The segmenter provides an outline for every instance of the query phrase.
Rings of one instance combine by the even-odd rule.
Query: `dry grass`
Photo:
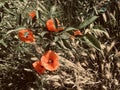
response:
[[[120,90],[120,17],[119,19],[120,13],[120,0],[104,0],[100,1],[92,0],[83,0],[85,1],[77,0],[67,0],[69,1],[61,0],[38,0],[34,1],[26,0],[14,0],[16,1],[8,0],[4,0],[0,5],[0,73],[0,89],[3,90]],[[87,38],[92,41],[92,45],[86,44],[81,36],[76,37],[74,40],[69,39],[69,35],[73,35],[73,31],[63,32],[50,34],[46,30],[45,22],[51,17],[56,17],[60,19],[61,24],[67,27],[71,27],[78,28],[83,21],[87,18],[93,16],[98,16],[98,18],[94,20],[88,25],[80,29],[83,34],[87,36],[86,34],[94,36],[94,38]],[[58,70],[54,72],[47,71],[43,74],[39,74],[33,69],[32,64],[35,61],[39,59],[44,51],[49,49],[53,49],[59,54],[60,62],[60,66]],[[22,43],[17,36],[17,31],[22,28],[28,28],[32,30],[35,35],[37,40],[35,45]],[[35,10],[37,14],[36,19],[32,20],[28,15],[31,10]],[[51,9],[52,5],[57,5],[56,12],[54,10],[55,8]],[[97,41],[101,42],[100,45],[96,44]]]

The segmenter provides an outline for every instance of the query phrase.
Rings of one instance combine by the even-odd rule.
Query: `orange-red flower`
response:
[[[76,30],[75,32],[74,30],[74,36],[83,35],[80,30]]]
[[[79,30],[77,30],[72,33],[74,34],[70,36],[70,39],[73,40],[75,39],[75,36],[79,36],[83,35],[81,31]]]
[[[37,61],[32,64],[32,65],[36,71],[40,74],[43,74],[45,72],[45,68],[42,66],[41,61]]]
[[[44,67],[46,69],[50,71],[53,71],[58,69],[59,65],[59,61],[57,53],[51,50],[47,51],[41,58],[41,63]]]
[[[35,11],[31,11],[29,14],[29,16],[33,19],[36,15]]]
[[[21,30],[20,29],[18,33],[18,37],[19,37],[21,41],[28,43],[36,42],[35,41],[35,39],[33,34],[31,30],[25,29]]]
[[[55,21],[56,19],[58,28],[55,27],[55,23],[53,19],[49,19],[46,23],[46,28],[47,26],[48,31],[54,32],[58,32],[65,29],[61,28],[63,27],[59,27],[61,26],[59,21],[56,17]]]

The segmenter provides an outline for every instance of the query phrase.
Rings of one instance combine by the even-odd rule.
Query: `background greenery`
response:
[[[3,90],[120,90],[120,51],[120,20],[120,0],[34,0],[36,1],[30,0],[1,0],[0,3],[0,73],[0,89]],[[51,49],[55,50],[60,56],[60,61],[61,65],[59,69],[55,72],[47,72],[42,75],[38,75],[32,67],[32,63],[40,58],[42,56],[39,52],[39,48],[42,48],[42,52],[47,51],[45,50]],[[17,35],[18,30],[22,29],[27,28],[32,30],[35,35],[36,39],[37,46],[33,46],[32,44],[27,44],[20,41]],[[61,23],[65,28],[65,30],[61,32],[57,33],[51,33],[47,31],[46,26],[46,21],[51,18],[58,18]],[[69,39],[75,29],[80,29],[84,36],[78,36],[73,40]],[[28,13],[32,11],[36,11],[36,19],[31,19],[28,14]]]

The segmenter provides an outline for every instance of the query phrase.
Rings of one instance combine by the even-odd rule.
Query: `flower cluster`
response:
[[[58,69],[59,65],[59,59],[57,53],[51,50],[48,50],[48,51],[44,53],[40,59],[40,60],[37,61],[32,64],[33,68],[40,74],[44,73],[46,71],[44,70],[54,71]],[[26,43],[35,43],[36,39],[35,41],[35,36],[33,34],[32,30],[27,29],[23,29],[18,31],[18,36],[20,40]],[[56,17],[55,19],[50,19],[46,21],[46,27],[49,32],[58,32],[64,30],[63,26],[62,28],[59,21]],[[76,36],[81,35],[83,34],[79,31],[81,30],[76,30],[75,32],[74,30],[74,35],[72,36]],[[33,19],[36,15],[35,11],[33,11],[29,13],[29,16]]]

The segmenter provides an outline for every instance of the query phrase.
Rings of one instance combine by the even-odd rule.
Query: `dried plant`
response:
[[[120,49],[119,45],[120,31],[119,33],[120,27],[120,1],[118,0],[71,0],[34,0],[36,1],[28,0],[0,0],[0,72],[0,86],[1,90],[120,90]]]

